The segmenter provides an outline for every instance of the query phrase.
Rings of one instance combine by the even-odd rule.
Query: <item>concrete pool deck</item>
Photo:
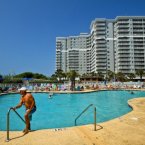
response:
[[[131,107],[132,105],[133,111],[125,115],[107,122],[102,123],[98,124],[104,128],[100,129],[100,126],[97,126],[97,131],[93,131],[93,125],[89,125],[59,129],[56,130],[54,129],[38,130],[30,132],[24,136],[22,132],[18,131],[11,131],[10,134],[10,139],[12,139],[8,142],[5,142],[6,136],[6,132],[4,131],[0,131],[0,145],[7,145],[5,144],[12,145],[145,145],[145,98],[137,98],[133,99],[128,101],[128,102]]]

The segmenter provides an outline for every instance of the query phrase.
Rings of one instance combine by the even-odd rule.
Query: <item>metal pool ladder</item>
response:
[[[81,115],[87,111],[90,107],[94,106],[94,131],[96,131],[96,107],[92,104],[89,105],[76,117],[75,122],[75,127],[77,124],[77,119],[81,117]]]
[[[8,110],[7,117],[7,135],[6,142],[10,141],[9,134],[9,123],[10,121],[9,122],[10,111],[13,110],[22,121],[26,124],[26,123],[23,118],[19,115],[17,111],[15,111],[12,107]]]

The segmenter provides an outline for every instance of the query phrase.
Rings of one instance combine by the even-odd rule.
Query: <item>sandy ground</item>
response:
[[[23,133],[19,131],[15,132],[10,131],[10,140],[9,142],[5,142],[6,136],[6,132],[4,131],[0,131],[0,145],[7,145],[5,144],[12,145],[145,145],[145,98],[136,98],[138,99],[133,99],[128,102],[133,108],[133,111],[123,116],[107,122],[102,123],[97,125],[97,131],[94,131],[94,126],[92,125],[81,126],[68,128],[59,129],[55,130],[56,129],[39,130],[30,132],[27,134],[23,136]]]

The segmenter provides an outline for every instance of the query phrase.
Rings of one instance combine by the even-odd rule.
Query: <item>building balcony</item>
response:
[[[103,31],[98,31],[97,30],[96,35],[100,34],[105,35],[107,33]]]
[[[119,25],[119,23],[116,27],[116,29],[125,29],[129,28],[129,25],[128,24],[124,25]],[[122,24],[122,23],[121,22],[121,24]]]
[[[140,63],[135,62],[134,64],[137,66],[145,66],[144,62],[140,62]]]
[[[133,21],[133,25],[137,24],[142,25],[142,21]]]
[[[101,30],[102,31],[106,31],[106,28],[104,27],[97,27],[96,25],[96,31],[100,31]],[[103,24],[103,26],[104,26],[104,25]]]
[[[107,49],[101,48],[97,48],[95,52],[105,52],[103,51],[107,52]]]
[[[139,55],[144,53],[144,51],[134,51],[134,55]]]
[[[98,47],[96,49],[106,50],[106,45],[103,45],[99,44],[95,46]]]
[[[118,72],[122,72],[123,74],[127,74],[132,72],[130,69],[126,70],[128,69],[123,70],[125,69],[122,69],[118,70]]]
[[[102,66],[100,67],[106,67],[106,63],[97,63],[96,66],[98,67]]]
[[[138,31],[135,32],[134,30],[133,35],[138,36],[143,36],[143,31],[137,32]]]
[[[120,33],[127,32],[125,33],[129,32],[129,29],[118,29],[116,32]]]
[[[144,54],[135,54],[134,57],[136,58],[141,57],[139,58],[144,58]]]
[[[117,31],[116,35],[117,34],[118,34],[121,35],[119,34],[125,35],[129,35],[129,31]]]
[[[127,66],[128,65],[129,67],[130,63],[131,62],[126,63],[128,62],[118,62],[118,66],[125,66],[123,65]]]
[[[106,59],[107,58],[106,55],[101,56],[103,55],[97,55],[96,59]]]
[[[133,33],[138,32],[143,32],[143,29],[133,29]]]
[[[118,62],[130,62],[131,59],[129,58],[118,58]]]
[[[134,58],[135,63],[136,62],[139,61],[143,62],[141,61],[144,61],[144,59],[136,58]]]
[[[122,47],[124,46],[120,47],[119,45],[118,50],[119,51],[125,50],[128,51],[130,50],[130,47]]]
[[[106,70],[106,67],[98,66],[96,66],[96,69],[99,70]]]
[[[133,29],[138,28],[143,28],[143,25],[141,24],[133,24]]]
[[[129,36],[129,33],[122,33],[120,34],[119,32],[116,36],[118,37],[116,38],[123,37]]]
[[[106,26],[106,23],[96,23],[96,28],[99,27]]]
[[[103,63],[101,62],[107,63],[107,60],[105,59],[96,59],[97,64],[98,63],[100,62]]]
[[[126,39],[119,39],[115,42],[119,43],[123,43],[121,42],[126,43],[130,42],[129,38],[128,40]]]
[[[145,46],[145,45],[141,44],[140,45],[136,44],[132,45],[135,47],[133,48],[140,47],[144,48]]]
[[[137,42],[143,42],[141,43],[145,42],[143,39],[135,39],[132,41]]]
[[[118,54],[118,58],[123,58],[121,59],[130,58],[130,54]]]
[[[118,21],[117,24],[119,25],[120,24],[124,24],[128,25],[129,23],[128,19],[127,21],[122,20],[124,21]]]
[[[74,60],[79,60],[79,57],[70,57],[66,59],[69,60],[71,61]]]
[[[100,48],[106,48],[106,44],[96,44],[97,48],[99,47]]]
[[[120,51],[129,52],[130,51],[130,47],[118,47],[117,51],[118,50],[119,53]]]
[[[108,53],[106,52],[102,52],[98,51],[100,52],[96,52],[96,56],[102,55],[106,55]]]
[[[79,65],[78,64],[74,65],[75,64],[69,64],[68,67],[71,68],[69,67],[73,68],[77,68],[78,70]]]
[[[130,43],[118,43],[117,46],[130,46]]]
[[[143,69],[144,71],[145,67],[144,66],[140,66],[139,68],[139,66],[135,66],[135,69]]]
[[[145,48],[143,47],[134,46],[134,50],[144,50]]]
[[[95,33],[94,39],[96,40],[97,39],[106,39],[105,36],[106,38],[106,34],[102,33],[97,33],[99,32]]]
[[[129,55],[130,53],[130,51],[118,51],[118,53],[116,54],[121,55]]]
[[[106,44],[106,41],[96,40],[96,44]]]
[[[62,51],[60,49],[56,49],[56,53],[60,53]]]
[[[69,52],[68,57],[70,57],[73,56],[71,57],[75,56],[79,56],[79,53],[75,54],[70,54]]]
[[[107,54],[107,50],[105,49],[96,49],[96,53],[105,54]]]
[[[120,66],[117,68],[122,69],[130,69],[131,65],[128,65],[124,66]]]
[[[79,63],[79,60],[73,60],[69,59],[68,62],[69,63],[73,63],[71,64],[75,63]]]
[[[143,42],[134,42],[134,45],[143,45]]]

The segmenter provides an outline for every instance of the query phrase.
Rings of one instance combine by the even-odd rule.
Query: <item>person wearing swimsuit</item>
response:
[[[23,117],[25,117],[26,127],[23,131],[25,135],[26,134],[30,131],[28,130],[31,130],[30,126],[30,122],[32,118],[32,114],[36,111],[36,107],[35,100],[31,93],[27,93],[26,90],[28,90],[24,87],[23,86],[20,90],[19,88],[20,93],[22,96],[19,104],[15,107],[12,108],[15,109],[19,108],[23,105],[25,106],[26,110],[25,116]]]

